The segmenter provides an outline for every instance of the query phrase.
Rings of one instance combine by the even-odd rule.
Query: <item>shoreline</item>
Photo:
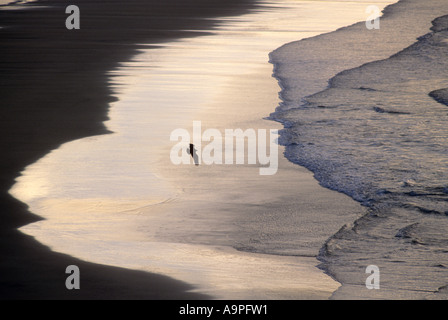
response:
[[[80,211],[76,200],[66,204],[58,200],[61,195],[70,198],[70,194],[54,190],[48,193],[49,201],[44,204],[47,221],[24,228],[24,232],[34,235],[43,243],[49,243],[56,251],[69,253],[90,261],[141,269],[163,273],[196,285],[199,291],[209,293],[216,297],[272,297],[303,299],[314,297],[327,299],[338,285],[315,266],[319,263],[314,257],[326,239],[339,230],[341,224],[351,221],[360,214],[360,206],[347,197],[320,187],[311,174],[281,157],[279,173],[273,177],[259,177],[257,168],[249,167],[202,166],[196,171],[187,166],[173,167],[164,162],[158,163],[167,174],[163,177],[183,189],[178,196],[159,205],[144,206],[136,210],[127,210],[128,218],[117,215],[107,217],[106,229],[89,215],[84,223],[85,212]],[[232,74],[223,86],[225,90],[211,99],[197,99],[201,107],[182,98],[181,108],[185,104],[194,106],[194,118],[204,121],[205,126],[223,129],[234,127],[253,128],[280,127],[275,122],[263,120],[278,104],[278,84],[272,76],[272,65],[268,61],[268,52],[289,40],[280,40],[274,27],[272,37],[260,52],[263,68],[250,74],[242,74],[236,67],[237,74]],[[66,145],[28,170],[27,175],[44,172],[67,159],[75,159],[75,163],[64,166],[75,167],[80,150],[87,150],[86,155],[81,154],[80,159],[90,159],[89,150],[99,150],[106,140],[114,140],[112,135],[101,139],[87,139]],[[129,105],[125,95],[113,106],[114,118],[127,120],[107,123],[114,132],[114,124],[123,129],[130,122],[143,138],[148,136],[139,123],[120,111],[134,106],[139,96],[157,96],[157,92],[149,93],[147,88],[159,88],[157,78],[153,82],[141,84],[143,91],[138,89],[138,82],[128,81],[134,84]],[[330,31],[362,18],[364,11],[364,3],[356,3],[358,17],[347,11],[345,6],[333,6],[338,9],[331,13],[339,19],[330,19],[334,25],[327,26],[327,19],[321,19],[323,25],[305,24],[305,29],[314,34],[320,34],[312,30],[326,28]],[[83,230],[82,235],[72,244],[59,238],[52,240],[61,231],[59,225],[69,225],[75,209],[76,215],[76,230]],[[175,124],[181,112],[181,126],[190,127],[193,116],[186,111],[167,112],[171,109],[162,108]],[[148,50],[149,57],[136,57],[130,65],[130,70],[152,59],[152,55],[171,56],[161,48],[154,51]],[[181,48],[181,55],[198,58],[199,54],[186,50],[189,46],[196,48],[195,40],[184,44],[178,42],[173,46]],[[180,66],[182,74],[189,72],[184,68],[191,63],[176,59],[168,63],[169,74],[177,72],[172,66]],[[228,268],[214,268],[213,261],[222,261],[223,256],[227,256],[225,265],[234,265],[233,272],[222,273]],[[149,119],[155,114],[159,114],[156,107],[150,114],[136,112],[138,119],[146,119],[143,125],[151,127]],[[253,259],[268,267],[272,274],[266,284],[256,282],[267,277],[265,268],[258,268]],[[211,41],[214,50],[223,53],[215,43],[227,39],[225,30],[221,36]],[[316,3],[308,8],[319,12],[328,8],[328,3]],[[99,200],[108,207],[117,199],[104,197]],[[69,240],[77,236],[70,229],[61,234]],[[197,41],[205,46],[205,54],[214,55],[206,49],[211,45],[202,38]],[[225,41],[225,47],[233,48],[247,41],[236,40],[236,46]],[[121,149],[125,146],[115,142],[110,150]],[[97,200],[96,193],[88,193],[87,200]],[[215,65],[207,56],[201,56],[201,61]],[[249,64],[253,65],[252,50],[241,56],[250,56]],[[314,294],[307,282],[313,276]],[[156,65],[157,74],[165,75],[162,67]],[[296,40],[299,34],[288,34],[287,39]],[[211,259],[205,259],[197,252],[206,252]],[[205,69],[192,66],[192,74]],[[62,208],[66,214],[52,218]],[[153,100],[142,99],[142,105],[146,106]],[[150,149],[145,142],[137,150]],[[169,149],[160,153],[163,159],[169,153]],[[98,163],[108,163],[111,157],[106,157]],[[301,16],[303,9],[289,17]],[[50,203],[56,204],[56,210],[49,209]],[[210,286],[204,279],[215,279]],[[124,67],[123,74],[133,74]],[[102,239],[97,246],[93,239]],[[232,249],[223,254],[223,247]],[[293,29],[303,30],[302,24]],[[197,269],[202,270],[201,276],[197,276]],[[256,45],[264,41],[257,38]],[[258,27],[252,31],[258,35]],[[69,150],[76,150],[76,154],[71,154]],[[305,32],[300,37],[311,35]],[[161,84],[168,80],[162,77]],[[175,77],[173,83],[180,83]],[[157,99],[153,105],[160,105]],[[148,159],[146,155],[137,158]],[[247,288],[241,285],[247,281]],[[234,28],[229,34],[234,36]]]
[[[292,189],[301,189],[302,193],[301,196],[308,197],[305,202],[303,197],[289,204],[288,208],[284,207],[282,215],[285,217],[291,212],[300,211],[304,210],[308,220],[313,220],[313,214],[321,214],[323,210],[330,217],[336,209],[344,220],[345,221],[351,221],[353,217],[351,215],[347,220],[347,216],[352,214],[359,215],[358,206],[345,196],[323,188],[314,180],[311,173],[304,169],[304,170],[289,162],[285,158],[281,158],[281,165],[282,169],[287,169],[284,174],[277,179],[278,184],[276,189],[280,190],[287,180],[293,176],[297,177],[296,183]],[[163,299],[174,297],[185,297],[189,299],[200,299],[209,298],[213,296],[217,297],[211,292],[212,296],[208,296],[195,293],[193,288],[196,288],[196,293],[198,286],[185,285],[188,283],[193,283],[195,282],[186,281],[186,283],[178,282],[169,278],[164,278],[162,275],[160,279],[154,274],[149,273],[148,283],[154,280],[154,276],[162,282],[165,280],[176,282],[175,284],[170,284],[173,286],[177,286],[178,292],[174,294],[173,293],[165,292],[158,293],[154,297]],[[254,232],[259,233],[255,238],[248,239],[238,238],[243,241],[236,246],[243,253],[239,256],[249,257],[255,257],[259,249],[250,247],[258,242],[257,237],[261,237],[260,241],[267,235],[262,233],[264,233],[262,226],[258,220],[257,222],[257,217],[261,218],[261,222],[263,222],[264,217],[256,211],[253,212],[256,218],[251,217],[245,222],[249,225],[257,223],[261,230],[253,230]],[[324,288],[328,284],[329,287],[321,291],[318,289],[314,288],[314,290],[303,290],[303,292],[299,292],[291,293],[291,297],[302,299],[313,298],[325,299],[337,288],[327,289],[337,283],[332,280],[322,280],[329,277],[320,275],[318,280],[314,278],[317,284],[318,281]],[[321,270],[317,268],[318,261],[314,257],[309,248],[304,250],[305,253],[297,253],[297,248],[294,248],[294,244],[290,246],[292,247],[286,250],[288,256],[292,253],[297,255],[297,258],[290,258],[291,260],[290,264],[298,264],[300,268],[306,268],[306,265],[312,266],[314,274],[322,274]],[[241,124],[246,123],[251,126],[260,127],[266,120],[262,120],[263,116],[268,116],[272,109],[268,108],[262,111],[259,109],[257,114],[262,116],[256,118],[260,120],[253,120],[251,117],[242,119],[237,123]],[[263,210],[265,215],[266,213],[269,218],[269,210],[276,210],[275,205],[271,204],[267,201],[269,198],[263,198],[261,199],[267,203]],[[332,231],[328,233],[332,234],[339,229],[340,224],[331,224],[335,221],[329,221],[331,225],[325,225],[325,228],[330,228]],[[267,95],[268,97],[276,98],[278,93],[278,87],[275,87],[271,94]],[[255,74],[250,76],[254,78],[248,77],[247,82],[251,83],[254,79],[259,80],[260,75]],[[190,173],[186,172],[180,174],[184,180],[185,179],[190,180],[193,177],[189,177]],[[256,89],[260,90],[261,86],[257,88],[252,87],[246,90],[248,92],[256,92]],[[301,277],[306,279],[307,274],[313,274],[309,269]],[[333,203],[340,203],[342,204],[335,209],[331,204]],[[149,298],[153,300],[154,296],[154,293],[146,293]],[[269,252],[267,255],[263,248],[262,252],[264,257],[269,259]],[[178,214],[179,210],[178,211],[174,205],[174,210],[171,212],[175,215]],[[288,232],[298,232],[298,230],[306,231],[300,228],[293,230],[288,230]],[[260,205],[259,200],[254,203],[250,203],[255,207]],[[315,228],[318,232],[322,232],[321,225]],[[189,208],[198,208],[202,207],[202,203],[199,207],[194,204]],[[318,219],[314,223],[316,226],[323,221]],[[215,214],[215,218],[219,219],[219,210]],[[214,126],[219,127],[225,124],[222,123],[218,123]],[[284,200],[280,195],[277,195],[278,198],[273,200],[276,201],[280,199],[280,198]],[[199,292],[207,292],[204,288],[200,288]],[[265,192],[269,195],[269,190],[261,190],[262,193]],[[243,177],[249,171],[244,169]],[[234,117],[238,112],[238,106],[235,110]],[[214,210],[213,203],[209,208],[210,210]],[[220,208],[226,210],[233,205],[229,205],[231,206]],[[268,250],[275,250],[275,248],[264,248]],[[270,73],[264,72],[262,73],[266,75],[270,75]],[[220,105],[212,107],[220,109]],[[106,119],[104,117],[101,122],[103,124]],[[65,275],[61,275],[61,279],[65,279]],[[102,81],[106,81],[107,77],[106,75]],[[114,92],[110,90],[111,95],[114,96]],[[232,191],[227,196],[233,196]],[[322,241],[326,239],[328,235],[321,239]],[[227,103],[220,102],[226,107]],[[95,294],[92,293],[91,297],[95,298]],[[309,241],[317,241],[314,237],[313,240],[306,240]],[[208,114],[206,114],[202,117],[207,118]],[[89,98],[82,100],[88,102]],[[108,132],[105,128],[103,134]],[[113,268],[113,270],[125,270],[123,269],[117,269]],[[273,81],[274,85],[277,85],[274,79]],[[178,206],[182,207],[182,201]],[[179,277],[174,276],[175,279],[179,279]],[[167,284],[168,292],[170,286]],[[305,188],[302,184],[308,185]],[[244,88],[244,83],[240,86]],[[249,183],[249,187],[251,182],[249,177]],[[247,252],[253,250],[254,253]],[[59,250],[62,252],[67,252],[63,250]],[[228,96],[232,96],[232,94],[228,94]],[[210,122],[214,122],[212,118]],[[304,192],[306,188],[305,196],[304,196]],[[294,227],[298,227],[297,223]],[[279,258],[277,259],[281,260],[284,258]],[[107,295],[103,297],[107,299]],[[231,120],[229,123],[234,123]],[[91,293],[90,288],[88,293]],[[126,296],[131,297],[131,294]],[[195,195],[197,196],[201,197],[201,195]],[[326,229],[325,233],[329,231]],[[217,174],[215,173],[209,173],[210,174]],[[218,177],[223,173],[221,172]],[[235,206],[234,209],[239,207]],[[83,80],[83,77],[79,78]],[[268,92],[268,90],[262,93]],[[245,116],[249,116],[246,113]],[[257,186],[257,183],[253,184]],[[205,200],[209,202],[209,199]],[[339,220],[338,223],[342,223]],[[222,226],[218,226],[219,229]],[[200,243],[203,240],[199,240]],[[315,260],[315,263],[311,262]],[[142,275],[142,273],[136,273]],[[139,294],[143,294],[141,291]],[[275,103],[272,105],[274,107]],[[298,241],[302,239],[297,239]],[[218,246],[218,251],[220,250]]]
[[[108,38],[108,27],[101,26],[101,34],[105,36],[104,43],[95,45],[93,50],[85,55],[78,55],[95,42],[93,35],[82,45],[83,51],[76,51],[81,48],[71,44],[71,41],[86,41],[86,34],[69,40],[60,38],[55,42],[57,50],[56,61],[44,57],[45,48],[38,45],[40,37],[45,37],[41,31],[37,31],[37,38],[31,41],[36,43],[36,50],[43,50],[34,59],[42,58],[40,67],[35,70],[28,70],[26,63],[34,65],[31,61],[26,62],[29,57],[24,56],[20,66],[24,69],[22,74],[16,73],[6,65],[13,59],[13,55],[7,56],[19,47],[18,43],[22,41],[24,46],[29,40],[26,33],[21,33],[21,37],[28,40],[16,40],[11,37],[5,46],[7,50],[0,53],[0,57],[6,57],[1,66],[4,75],[9,73],[11,79],[2,79],[2,85],[6,84],[5,101],[15,103],[18,108],[17,114],[9,115],[3,112],[2,121],[7,122],[8,126],[2,128],[2,137],[8,137],[8,132],[16,121],[28,124],[29,128],[24,128],[25,136],[20,135],[22,128],[15,132],[14,143],[11,144],[12,139],[3,141],[1,145],[3,150],[11,150],[10,154],[3,160],[2,165],[9,174],[16,169],[16,160],[29,153],[34,152],[33,162],[43,154],[37,157],[37,149],[43,145],[52,146],[47,151],[56,149],[65,142],[90,136],[110,133],[104,125],[104,121],[108,119],[107,112],[109,104],[114,101],[115,92],[111,89],[110,82],[113,75],[108,75],[103,71],[116,69],[117,61],[126,61],[138,52],[138,48],[145,48],[134,44],[144,42],[137,36],[145,33],[140,22],[132,21],[132,30],[136,30],[136,38],[126,38],[125,42],[114,43],[118,39]],[[3,196],[5,201],[0,203],[1,215],[5,217],[0,228],[2,232],[2,241],[0,249],[0,256],[5,256],[1,263],[0,268],[7,272],[2,272],[1,278],[0,297],[7,299],[20,299],[24,297],[34,299],[65,299],[121,299],[209,299],[217,296],[212,293],[197,285],[191,285],[196,282],[173,280],[181,278],[175,275],[171,278],[154,273],[143,271],[137,271],[87,262],[62,254],[53,252],[47,247],[37,242],[31,237],[23,235],[14,229],[32,222],[40,221],[41,217],[29,213],[25,205],[8,196]],[[164,213],[170,212],[172,218],[179,214],[181,208],[188,204],[189,209],[213,211],[209,223],[204,226],[216,226],[218,234],[224,235],[223,242],[225,246],[229,245],[228,234],[221,229],[231,225],[225,223],[221,225],[215,221],[221,220],[220,210],[224,212],[243,208],[251,212],[250,205],[245,208],[237,201],[233,202],[234,192],[224,184],[217,188],[223,192],[219,195],[225,200],[232,199],[230,203],[223,201],[217,201],[224,204],[215,212],[214,202],[200,193],[196,193],[187,183],[196,178],[200,188],[206,186],[211,177],[215,177],[212,181],[218,181],[217,177],[233,177],[243,180],[245,188],[255,187],[261,184],[248,176],[243,178],[250,169],[244,169],[238,173],[221,168],[215,171],[207,169],[202,177],[192,176],[191,172],[181,169],[174,171],[159,163],[168,178],[176,183],[185,183],[187,191],[183,190],[177,203],[169,203],[164,205]],[[343,202],[341,212],[346,213],[345,202],[350,208],[353,204],[350,199],[346,196],[322,187],[313,177],[313,174],[281,157],[280,167],[284,169],[291,169],[290,173],[279,177],[277,189],[281,189],[284,181],[296,175],[297,179],[301,182],[305,181],[308,186],[309,198],[307,204],[303,205],[302,200],[295,202],[288,201],[289,207],[284,206],[284,212],[298,211],[304,206],[310,215],[315,209],[316,204],[323,205],[324,201],[315,199],[321,197],[330,203],[336,203]],[[278,210],[279,206],[273,205],[279,196],[273,193],[271,197],[263,197],[256,199],[250,197],[238,195],[247,203],[255,207],[261,205],[266,216],[261,215],[259,210],[254,210],[253,215],[245,221],[247,226],[257,225],[258,235],[249,239],[236,236],[237,244],[232,246],[236,249],[239,245],[245,257],[250,256],[252,250],[255,258],[258,252],[268,255],[269,250],[275,252],[275,248],[260,248],[259,245],[265,237],[270,238],[274,234],[266,233],[262,224],[265,218],[270,216],[268,210]],[[89,283],[79,292],[68,292],[63,286],[66,276],[63,271],[68,264],[76,264],[86,271],[83,275],[83,282]],[[214,105],[201,115],[201,119],[211,120],[206,124],[215,128],[225,128],[224,123],[235,124],[235,119],[214,123],[213,117],[209,117],[209,110],[219,115],[221,109],[229,104],[226,97]],[[237,120],[237,124],[258,128],[263,127],[264,120],[260,117],[255,120],[251,117],[246,118],[247,114]],[[156,39],[153,43],[160,43],[166,41],[196,34],[191,31],[173,34],[172,28],[168,32],[163,31],[165,38]],[[68,108],[60,108],[64,111],[49,110],[56,105],[52,99],[57,99],[58,103],[69,99]],[[42,78],[49,81],[58,80],[56,84],[46,91],[45,85],[33,85],[40,82]],[[23,106],[31,106],[35,97],[39,97],[37,104],[38,110],[46,110],[45,115],[33,113],[36,109]],[[113,48],[119,48],[121,56],[114,53],[106,63],[102,56],[107,51],[114,51]],[[197,35],[202,34],[199,30],[204,27],[203,23],[211,24],[220,22],[204,21],[205,16],[200,16],[197,26],[198,31]],[[254,74],[241,81],[240,87],[244,89],[244,80],[250,83],[259,79],[259,75]],[[193,240],[193,244],[202,244],[209,235],[193,234],[198,240]],[[26,268],[30,265],[42,271],[49,282],[42,281],[42,273],[39,271],[28,273]],[[322,295],[309,291],[301,298],[314,297],[322,298],[327,292]],[[16,97],[23,87],[17,87],[18,84],[25,84],[27,95],[20,96],[15,102]],[[86,65],[84,70],[75,70],[81,63],[82,59],[90,60],[90,65]],[[10,179],[5,173],[0,176],[2,185],[7,186]],[[93,82],[97,84],[103,84],[102,91],[92,90],[90,86]],[[74,48],[76,53],[71,56],[74,60],[67,62],[65,52],[72,52]],[[15,282],[19,268],[21,272],[18,278],[27,279],[18,286]],[[249,85],[245,92],[255,92],[255,89],[261,90],[262,86],[255,88]],[[349,32],[353,26],[348,26],[334,32]],[[62,35],[64,30],[53,28],[53,34]],[[239,116],[239,110],[235,102],[233,117]],[[357,67],[365,58],[350,62]],[[102,63],[98,66],[93,57],[101,57]],[[264,191],[270,196],[269,190],[256,188],[261,195]],[[335,291],[333,297],[345,298],[342,294]],[[169,230],[163,221],[159,230]],[[273,110],[257,111],[266,116]],[[14,217],[9,213],[13,211],[17,213],[22,212],[19,216]],[[96,124],[85,122],[91,120],[92,115],[96,120]],[[105,12],[106,15],[113,14],[117,8]],[[385,52],[376,53],[375,57],[385,56]],[[46,95],[45,92],[57,92],[55,96]],[[54,136],[55,131],[64,133],[58,137]],[[47,135],[39,136],[42,131],[48,130]],[[296,189],[304,186],[299,184],[292,184]],[[24,256],[22,252],[30,252],[29,258]],[[326,38],[328,34],[322,34],[318,38]],[[120,35],[124,38],[126,31],[121,31]],[[79,84],[85,79],[90,79],[87,83]],[[35,284],[41,287],[37,290],[33,290]],[[148,291],[148,287],[157,287],[152,291]],[[189,204],[190,195],[195,200]],[[169,232],[158,239],[169,236]],[[393,55],[395,49],[388,49]],[[127,51],[132,46],[132,54]],[[226,114],[228,118],[232,118],[232,111],[230,115]],[[48,259],[40,259],[43,254]],[[400,1],[401,4],[413,1]],[[78,77],[69,78],[76,73]],[[15,87],[16,91],[7,92]],[[87,24],[90,29],[95,26]],[[354,220],[349,218],[347,224]],[[296,262],[300,262],[300,254]],[[198,292],[206,292],[209,296]],[[240,231],[245,229],[242,224]],[[285,89],[282,85],[282,95]],[[194,29],[189,25],[188,30]],[[52,65],[49,72],[47,67]],[[231,96],[232,92],[231,93],[223,96]],[[12,145],[16,148],[7,148]],[[222,249],[217,246],[218,252]],[[33,23],[37,21],[30,18]],[[308,39],[304,42],[314,41]],[[165,12],[162,7],[160,12]],[[31,111],[32,116],[26,111]],[[290,263],[295,263],[292,258]],[[4,14],[0,11],[0,17]],[[70,84],[76,84],[70,88]],[[26,163],[22,168],[30,164]],[[186,196],[188,200],[181,198]],[[203,204],[209,202],[209,206]],[[367,59],[378,59],[368,57]],[[54,139],[61,142],[56,143]],[[312,259],[306,258],[302,261]],[[326,270],[327,274],[332,273]],[[12,13],[10,17],[16,15]],[[332,78],[327,76],[327,80]],[[31,150],[26,150],[28,146]],[[199,224],[203,222],[199,219]],[[292,253],[287,251],[287,255]],[[80,123],[83,127],[79,128]]]
[[[192,286],[170,278],[143,272],[85,262],[67,255],[53,252],[40,243],[16,230],[22,226],[42,219],[29,212],[26,205],[11,197],[8,192],[15,179],[24,168],[65,142],[89,136],[107,134],[103,123],[107,118],[109,103],[113,101],[114,92],[110,89],[106,72],[117,67],[119,62],[127,61],[136,54],[141,42],[162,42],[187,36],[199,35],[203,28],[211,29],[216,22],[205,18],[242,14],[255,7],[252,1],[232,1],[232,5],[209,0],[199,11],[196,0],[175,6],[169,1],[165,1],[162,5],[156,1],[128,1],[125,5],[114,2],[93,4],[88,1],[76,1],[82,12],[82,28],[70,33],[64,26],[66,2],[62,1],[40,1],[23,5],[32,8],[25,10],[0,10],[2,26],[14,26],[1,29],[0,69],[3,75],[0,88],[3,104],[9,106],[1,109],[1,136],[0,147],[2,151],[0,181],[1,246],[0,251],[0,299],[204,299],[204,295],[189,292]],[[76,292],[68,291],[65,287],[65,267],[75,263],[83,269],[83,289]],[[118,21],[105,21],[101,18],[119,11]],[[173,12],[173,8],[178,8],[174,13],[175,18],[162,20],[156,18]]]
[[[349,226],[343,228],[326,242],[319,255],[322,269],[343,285],[332,295],[332,299],[416,299],[429,297],[431,292],[425,288],[437,279],[429,279],[419,284],[426,289],[412,289],[412,275],[409,271],[410,278],[391,267],[394,263],[387,264],[385,257],[380,257],[381,251],[369,246],[370,240],[378,235],[370,231],[376,227],[375,231],[382,235],[377,238],[386,239],[380,246],[385,247],[389,244],[396,251],[413,250],[405,245],[399,249],[390,244],[397,243],[395,235],[400,233],[393,228],[400,228],[400,223],[405,223],[405,219],[392,226],[385,224],[384,228],[379,228],[375,217],[395,217],[400,216],[394,208],[384,212],[375,208],[376,203],[372,201],[373,205],[369,206],[369,200],[362,202],[362,196],[351,190],[344,189],[344,181],[327,179],[331,174],[331,166],[338,166],[337,162],[331,164],[326,167],[320,163],[321,167],[317,167],[316,163],[300,154],[311,155],[314,150],[295,150],[297,145],[326,140],[317,135],[314,142],[305,125],[301,127],[302,144],[293,139],[288,142],[288,135],[294,138],[295,122],[294,108],[301,108],[296,102],[299,97],[305,97],[303,116],[300,120],[305,123],[322,119],[312,114],[307,118],[305,110],[318,107],[316,114],[322,113],[336,122],[341,119],[330,113],[326,114],[324,110],[349,105],[350,90],[370,88],[369,84],[365,85],[367,74],[373,73],[372,66],[380,65],[400,55],[404,51],[411,56],[409,47],[418,45],[420,37],[426,37],[432,28],[432,21],[446,14],[447,6],[443,1],[433,1],[429,9],[422,2],[411,0],[402,0],[389,6],[384,12],[381,22],[381,32],[362,31],[365,27],[362,22],[342,28],[334,32],[285,45],[274,52],[274,57],[278,62],[277,66],[278,78],[282,86],[282,104],[271,117],[282,123],[286,123],[285,138],[288,159],[313,171],[317,180],[324,186],[350,196],[372,210]],[[306,64],[284,58],[293,53],[297,57],[308,57],[310,51],[319,56],[326,51],[333,49],[332,53],[339,54],[338,49],[351,46],[353,53],[341,57],[340,65],[330,65],[321,69],[334,74],[325,77],[329,82],[327,87],[313,92],[299,92],[300,80],[295,74],[307,74]],[[358,271],[370,264],[380,266],[380,262],[384,262],[384,289],[367,291],[364,285],[365,275]],[[357,247],[353,243],[358,234],[363,234],[364,246]],[[336,41],[339,45],[336,49],[325,46],[331,40]],[[438,92],[445,93],[446,89],[433,91],[429,95],[434,99]],[[352,103],[355,107],[361,104],[354,97]],[[346,89],[347,93],[338,96],[336,92]],[[401,283],[405,283],[409,286],[404,290]],[[320,42],[322,45],[320,50],[315,49]],[[379,80],[372,88],[379,88]],[[410,214],[407,219],[417,219]],[[359,258],[361,252],[369,252]],[[347,147],[346,151],[349,155],[351,150]],[[434,293],[439,288],[435,284]],[[433,89],[442,87],[436,84]],[[369,220],[371,229],[367,226]],[[400,261],[403,266],[406,261]],[[377,103],[379,99],[371,101]],[[321,158],[326,158],[318,153]],[[343,82],[344,77],[347,83]]]

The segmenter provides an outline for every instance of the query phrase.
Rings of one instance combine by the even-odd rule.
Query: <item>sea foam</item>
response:
[[[280,141],[285,145],[287,159],[311,169],[322,185],[346,194],[370,208],[369,214],[341,230],[327,241],[320,254],[324,268],[344,284],[334,297],[377,297],[406,298],[437,297],[443,294],[436,289],[446,285],[446,276],[441,268],[433,266],[448,265],[445,248],[448,241],[445,230],[447,226],[448,146],[446,95],[448,63],[447,16],[436,19],[430,32],[429,22],[448,10],[447,2],[437,1],[423,4],[416,1],[402,1],[387,8],[381,22],[381,34],[366,30],[362,23],[308,40],[290,44],[272,53],[271,58],[276,67],[276,75],[283,88],[281,95],[283,102],[270,117],[285,124]],[[374,293],[365,291],[361,270],[370,264],[378,265],[382,271],[383,290]],[[330,72],[344,65],[345,70],[330,78],[327,89],[310,93],[300,89],[303,81],[318,81],[314,78]]]

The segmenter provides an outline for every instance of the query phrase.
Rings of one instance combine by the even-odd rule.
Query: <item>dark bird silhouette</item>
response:
[[[189,152],[193,159],[196,166],[198,166],[199,165],[199,161],[197,153],[195,147],[194,149],[194,144],[190,143],[189,150]]]

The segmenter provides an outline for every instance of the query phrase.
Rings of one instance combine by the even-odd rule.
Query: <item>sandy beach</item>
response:
[[[269,1],[257,14],[228,19],[217,28],[217,34],[162,44],[161,48],[144,50],[112,73],[111,86],[118,100],[112,103],[105,126],[113,134],[68,142],[26,169],[11,192],[18,198],[31,205],[31,211],[46,219],[24,226],[20,230],[47,245],[54,251],[67,253],[84,260],[168,276],[192,285],[190,293],[206,294],[213,299],[328,299],[340,285],[318,268],[317,254],[327,238],[365,212],[360,205],[346,196],[320,187],[311,173],[286,161],[282,156],[284,150],[280,147],[276,175],[260,176],[258,166],[248,165],[175,166],[168,158],[172,144],[166,139],[175,127],[190,128],[193,120],[200,120],[206,128],[222,131],[231,128],[258,130],[282,128],[279,124],[264,119],[279,105],[278,83],[272,76],[272,66],[268,61],[268,53],[286,42],[319,34],[324,30],[330,31],[360,19],[365,15],[363,2],[350,4],[353,10],[346,10],[348,5],[304,2],[300,4],[284,1],[285,9],[270,9]],[[311,18],[319,12],[325,12],[319,24]]]
[[[388,57],[410,45],[430,28],[432,20],[446,7],[441,0],[432,0],[437,9],[427,9],[420,1],[404,0],[389,8],[379,31],[365,29],[366,1],[215,1],[127,1],[125,5],[115,0],[101,2],[77,1],[82,11],[81,30],[65,29],[65,1],[43,1],[0,8],[0,104],[0,147],[2,151],[0,177],[0,299],[93,299],[200,300],[313,300],[396,297],[394,283],[385,275],[387,290],[375,292],[366,290],[364,264],[376,264],[380,249],[352,264],[348,259],[356,253],[370,250],[367,224],[360,250],[351,237],[360,225],[372,216],[367,205],[342,187],[351,182],[349,172],[343,170],[333,186],[332,171],[353,164],[344,161],[358,152],[352,139],[341,141],[343,148],[354,147],[353,153],[325,153],[329,144],[340,145],[336,134],[312,141],[312,137],[337,127],[335,117],[324,118],[333,110],[340,110],[344,129],[359,118],[363,129],[364,113],[348,119],[344,111],[356,84],[368,74],[355,71],[361,65]],[[261,175],[267,164],[249,163],[249,157],[261,158],[262,136],[256,148],[245,147],[241,165],[233,162],[238,144],[223,148],[229,129],[281,131],[281,144],[274,138],[269,148],[274,174]],[[443,75],[433,81],[426,80],[429,95],[422,91],[423,101],[439,112],[443,107],[436,104],[445,94]],[[173,162],[174,131],[192,133],[180,148],[193,153],[189,166]],[[66,266],[75,265],[81,269],[82,290],[65,289]],[[207,136],[203,132],[213,132],[213,143],[221,143],[221,154],[214,148],[213,155],[218,163],[206,164]],[[407,217],[379,230],[378,243],[386,231],[398,229],[391,237],[399,242]],[[337,104],[340,94],[325,102],[326,91],[337,92],[341,74],[346,76],[345,100]],[[302,155],[314,160],[313,164],[330,164],[319,171],[299,166]],[[365,123],[374,123],[391,102],[385,102],[385,106],[366,109],[374,115]],[[193,146],[202,162],[194,166]],[[383,91],[360,86],[360,93]],[[401,297],[416,297],[408,287]],[[303,98],[316,93],[305,105]],[[380,3],[380,10],[393,1]],[[390,251],[380,257],[389,260]],[[402,36],[396,25],[404,26]],[[334,162],[342,155],[342,165]],[[393,110],[385,116],[400,114]]]
[[[187,1],[180,5],[174,1],[128,1],[124,3],[117,1],[102,2],[78,1],[78,5],[83,8],[83,28],[76,33],[70,33],[65,27],[65,1],[41,1],[25,11],[20,8],[0,11],[2,28],[0,49],[1,63],[1,132],[0,147],[2,151],[0,181],[1,194],[0,295],[1,299],[161,299],[200,298],[204,295],[188,293],[189,285],[158,275],[84,262],[66,255],[53,252],[30,237],[18,232],[16,228],[41,219],[27,210],[26,206],[10,196],[7,192],[21,170],[64,142],[88,136],[108,133],[102,122],[107,119],[108,103],[114,100],[112,90],[108,87],[106,73],[135,54],[139,43],[145,41],[161,42],[188,35],[194,35],[194,29],[203,29],[212,26],[214,22],[203,18],[242,13],[251,7],[249,1],[234,1],[224,4],[218,1]],[[78,265],[83,271],[84,290],[76,292],[67,290],[64,285],[66,277],[65,267],[72,264]]]

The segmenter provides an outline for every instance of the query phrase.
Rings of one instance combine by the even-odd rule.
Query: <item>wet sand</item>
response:
[[[105,124],[114,134],[71,142],[29,167],[20,179],[16,194],[47,220],[20,228],[57,252],[65,252],[89,261],[165,274],[195,285],[196,291],[209,294],[214,298],[327,299],[339,284],[318,269],[316,255],[327,238],[363,212],[359,205],[347,197],[320,187],[309,172],[284,160],[280,149],[279,170],[275,176],[260,176],[258,166],[174,166],[168,158],[172,144],[168,140],[170,131],[179,126],[190,130],[193,120],[201,120],[205,128],[215,128],[222,132],[227,128],[260,129],[282,127],[277,123],[262,119],[270,114],[279,103],[277,82],[272,76],[272,64],[268,64],[268,52],[289,41],[317,34],[363,18],[364,4],[358,4],[358,17],[342,6],[335,10],[336,19],[330,16],[327,3],[317,2],[291,10],[272,10],[275,16],[261,15],[260,20],[267,23],[243,23],[251,20],[247,15],[217,30],[217,37],[204,37],[166,44],[164,48],[145,51],[114,73],[117,84],[128,83],[130,88],[122,88],[109,114],[112,119]],[[152,187],[146,171],[157,168],[162,181],[171,183],[176,191],[173,197],[159,203],[148,204],[161,184],[156,182]],[[329,14],[319,23],[297,17],[314,16],[316,12]],[[275,21],[284,21],[285,14],[294,21],[279,25]],[[225,81],[216,88],[213,84],[224,75]],[[38,191],[42,181],[48,190]],[[157,64],[158,57],[163,57],[164,64]],[[157,147],[159,135],[163,148]],[[215,61],[213,57],[229,57]],[[146,197],[141,191],[149,188]],[[297,33],[288,30],[305,30]],[[157,159],[148,163],[155,155]]]
[[[0,10],[1,31],[0,36],[0,94],[1,98],[0,121],[0,148],[2,155],[0,159],[0,216],[1,220],[0,263],[0,298],[6,299],[202,299],[204,295],[187,292],[192,286],[169,278],[148,273],[84,262],[66,255],[55,253],[28,236],[18,232],[16,228],[41,219],[29,212],[26,206],[8,195],[8,191],[21,170],[65,142],[83,137],[108,133],[102,122],[107,119],[108,104],[114,100],[106,72],[113,69],[134,55],[139,47],[135,43],[162,42],[180,37],[196,35],[193,30],[210,28],[214,22],[202,18],[243,13],[251,7],[251,1],[183,1],[181,5],[173,1],[109,1],[95,2],[82,0],[76,2],[81,11],[81,29],[69,31],[65,27],[65,1],[40,1],[31,5],[28,10]],[[82,269],[83,290],[70,291],[65,288],[65,268],[73,263]]]

